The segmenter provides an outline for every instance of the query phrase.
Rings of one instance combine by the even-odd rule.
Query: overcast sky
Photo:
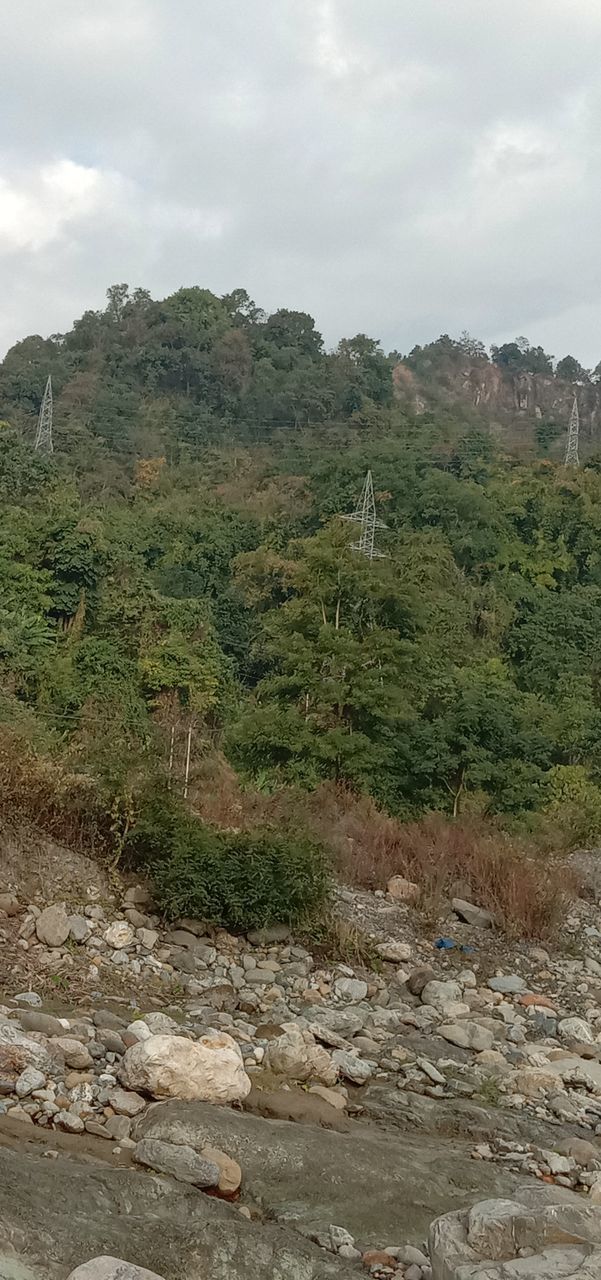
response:
[[[588,365],[601,360],[601,0],[101,0],[2,0],[2,73],[0,79],[0,349],[25,335],[64,330],[84,309],[101,307],[108,284],[128,280],[160,297],[182,285],[199,284],[221,293],[241,285],[268,311],[281,305],[311,311],[329,344],[362,330],[402,352],[445,331],[455,335],[465,328],[490,343],[525,334],[558,357],[570,351]]]

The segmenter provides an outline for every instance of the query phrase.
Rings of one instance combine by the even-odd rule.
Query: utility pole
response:
[[[579,456],[578,452],[579,436],[579,414],[577,398],[575,393],[569,422],[568,433],[568,438],[565,459],[565,465],[579,468]]]
[[[53,416],[53,402],[51,376],[49,374],[40,409],[34,448],[47,453],[53,453],[53,440],[52,436]]]
[[[357,507],[353,513],[341,518],[351,521],[360,525],[360,533],[358,541],[351,544],[352,548],[371,560],[375,558],[383,558],[384,554],[375,548],[375,528],[384,529],[388,527],[376,516],[376,511],[372,475],[371,470],[368,470],[359,502]]]

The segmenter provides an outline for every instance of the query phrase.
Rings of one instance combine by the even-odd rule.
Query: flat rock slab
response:
[[[171,1102],[154,1104],[134,1124],[132,1136],[188,1145],[199,1152],[207,1146],[217,1147],[236,1159],[242,1169],[246,1203],[254,1203],[281,1222],[292,1222],[305,1234],[323,1229],[333,1223],[343,1227],[365,1248],[381,1246],[383,1240],[421,1242],[434,1215],[488,1196],[511,1195],[518,1180],[502,1166],[470,1159],[471,1147],[456,1139],[446,1142],[439,1137],[378,1134],[357,1123],[348,1134],[315,1127],[267,1119],[201,1103]]]
[[[236,1208],[172,1180],[129,1170],[97,1166],[61,1156],[54,1160],[0,1149],[0,1276],[9,1280],[61,1280],[84,1262],[107,1254],[153,1271],[166,1280],[308,1280],[350,1280],[354,1270],[287,1229],[264,1223],[252,1223],[241,1217]]]

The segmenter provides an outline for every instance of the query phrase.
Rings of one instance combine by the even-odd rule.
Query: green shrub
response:
[[[235,930],[263,927],[275,923],[297,924],[325,906],[329,895],[330,875],[327,856],[322,846],[305,836],[280,835],[268,828],[236,833],[222,831],[201,822],[167,797],[159,797],[143,808],[140,819],[127,844],[127,854],[139,865],[145,865],[154,882],[157,904],[166,917],[191,916]]]

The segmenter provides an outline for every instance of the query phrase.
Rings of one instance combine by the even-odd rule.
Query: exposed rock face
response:
[[[432,1223],[429,1241],[433,1280],[518,1280],[568,1280],[598,1280],[601,1276],[601,1209],[591,1206],[571,1193],[544,1187],[524,1187],[516,1200],[496,1199],[477,1203],[469,1210],[446,1214]]]
[[[250,1091],[251,1083],[244,1069],[241,1052],[235,1041],[228,1034],[212,1032],[193,1042],[180,1036],[152,1035],[127,1050],[122,1061],[119,1076],[122,1085],[128,1090],[145,1092],[156,1098],[177,1098],[185,1101],[202,1100],[217,1103],[226,1103],[243,1100]]]
[[[196,1188],[161,1176],[74,1161],[61,1156],[54,1160],[0,1149],[0,1275],[23,1280],[63,1280],[87,1258],[96,1265],[99,1257],[129,1258],[128,1271],[122,1276],[88,1273],[81,1280],[148,1280],[148,1273],[171,1280],[307,1280],[342,1280],[352,1274],[344,1264],[284,1226],[245,1221],[235,1207],[201,1193]],[[133,1263],[146,1271],[142,1276],[133,1272]]]

